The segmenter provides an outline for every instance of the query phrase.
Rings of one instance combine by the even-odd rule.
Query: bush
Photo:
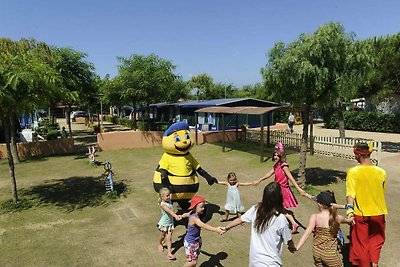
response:
[[[352,130],[368,131],[375,132],[379,132],[400,133],[400,114],[385,114],[378,112],[351,111],[350,111],[345,111],[344,114],[345,125],[345,129]],[[334,129],[338,127],[338,120],[336,112],[330,111],[325,114],[324,119],[324,124],[326,128]]]
[[[149,122],[143,121],[137,121],[137,129],[138,129],[142,131],[149,131],[150,129]]]
[[[60,134],[59,133],[57,130],[51,130],[53,129],[49,130],[48,131],[46,136],[46,140],[56,140]]]
[[[97,124],[95,124],[90,127],[93,129],[94,133],[99,133],[100,131],[100,126]]]
[[[43,120],[39,122],[39,127],[41,127],[49,129],[54,129],[59,130],[60,128],[58,123],[53,123],[49,120]]]

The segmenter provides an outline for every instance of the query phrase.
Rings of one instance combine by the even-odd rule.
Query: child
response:
[[[249,258],[249,266],[282,266],[282,261],[281,257],[283,244],[287,244],[289,251],[294,252],[296,249],[294,245],[289,227],[288,222],[285,216],[285,210],[283,206],[283,200],[281,188],[279,184],[271,181],[264,189],[262,201],[252,207],[240,217],[227,224],[224,230],[226,231],[245,222],[252,222]]]
[[[171,201],[171,194],[168,188],[165,187],[160,189],[159,194],[159,199],[160,197],[159,203],[161,210],[162,215],[159,221],[157,226],[161,234],[159,240],[158,248],[161,253],[164,249],[163,245],[164,239],[167,246],[167,259],[171,260],[175,260],[176,258],[171,251],[172,237],[172,233],[174,228],[174,224],[173,217],[178,221],[182,219],[182,216],[176,215],[173,211],[173,205]]]
[[[295,187],[302,196],[307,193],[302,189],[299,186],[293,177],[289,169],[289,166],[286,162],[286,158],[285,153],[283,149],[283,145],[280,143],[278,143],[275,151],[273,154],[273,159],[275,163],[273,167],[269,172],[259,179],[252,183],[255,185],[257,185],[262,181],[267,179],[275,173],[275,180],[281,187],[283,198],[283,205],[285,209],[298,206],[298,203],[290,188],[289,184],[289,180]],[[296,222],[292,214],[287,209],[286,214],[287,219],[291,222],[292,226],[292,233],[296,233],[299,226]],[[277,146],[280,144],[282,146]]]
[[[208,224],[204,223],[200,220],[200,216],[204,213],[205,203],[205,199],[199,195],[195,195],[191,200],[189,210],[193,210],[192,211],[189,216],[187,231],[184,240],[184,245],[187,262],[184,265],[184,267],[193,267],[197,265],[198,256],[199,256],[202,244],[202,240],[200,234],[202,228],[219,233],[219,234],[223,234],[225,232],[219,227],[214,227]]]
[[[230,172],[227,177],[227,182],[218,181],[218,184],[227,185],[228,187],[226,204],[225,205],[225,214],[221,217],[220,221],[223,222],[227,221],[229,216],[229,213],[236,213],[239,218],[244,210],[244,208],[241,202],[239,188],[237,187],[242,186],[247,186],[254,185],[250,182],[246,183],[239,183],[237,179],[236,175],[234,172]]]
[[[352,220],[348,219],[336,214],[336,208],[331,205],[336,202],[333,193],[329,191],[323,191],[316,196],[317,203],[319,212],[311,215],[307,228],[296,247],[297,251],[301,248],[308,238],[314,229],[313,254],[315,266],[339,267],[343,265],[338,250],[338,234],[340,223],[346,223],[351,224]]]

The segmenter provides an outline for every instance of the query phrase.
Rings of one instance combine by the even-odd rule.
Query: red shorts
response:
[[[370,267],[370,263],[378,263],[380,255],[381,249],[385,241],[385,215],[373,216],[367,216],[365,217],[356,215],[354,216],[355,224],[351,228],[350,256],[349,259],[352,264],[361,267]]]

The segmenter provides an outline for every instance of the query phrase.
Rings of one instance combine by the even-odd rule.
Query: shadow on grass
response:
[[[225,142],[225,152],[228,153],[235,150],[253,154],[256,155],[260,155],[260,145],[259,143],[243,141],[238,142],[234,141],[236,142]],[[265,162],[271,159],[271,158],[275,148],[272,144],[268,147],[265,143],[264,150],[264,151],[263,155],[265,159],[262,161]],[[286,155],[294,154],[298,154],[299,152],[298,151],[287,148],[285,151]],[[211,144],[222,147],[224,143],[220,142],[216,142]]]
[[[173,248],[171,252],[173,253],[171,254],[176,254],[177,251],[184,246],[184,238],[186,234],[186,233],[180,236],[178,236],[178,239],[174,242],[172,243],[171,247]]]
[[[324,169],[317,167],[313,167],[315,168],[306,168],[306,184],[309,185],[329,185],[329,184],[338,182],[338,180],[344,181],[346,177],[346,172],[337,170],[329,169]],[[292,174],[296,174],[298,173],[298,169],[292,170]],[[292,175],[295,177],[298,175]]]
[[[201,264],[200,267],[216,267],[223,266],[221,262],[221,261],[226,259],[228,256],[229,255],[225,252],[219,252],[216,254],[212,254],[207,252],[203,250],[200,252],[206,256],[210,257],[209,259]]]
[[[66,209],[67,212],[71,212],[86,207],[93,207],[107,205],[107,200],[103,197],[110,194],[110,198],[114,198],[127,190],[123,182],[114,183],[115,193],[106,193],[104,181],[101,177],[95,177],[87,176],[85,177],[73,177],[50,181],[40,185],[24,190],[21,192],[23,196],[33,199],[39,206],[44,205],[54,205],[61,208]]]

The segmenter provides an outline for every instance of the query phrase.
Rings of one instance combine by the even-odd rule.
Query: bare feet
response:
[[[160,253],[164,251],[164,248],[162,244],[158,244],[158,250]]]

